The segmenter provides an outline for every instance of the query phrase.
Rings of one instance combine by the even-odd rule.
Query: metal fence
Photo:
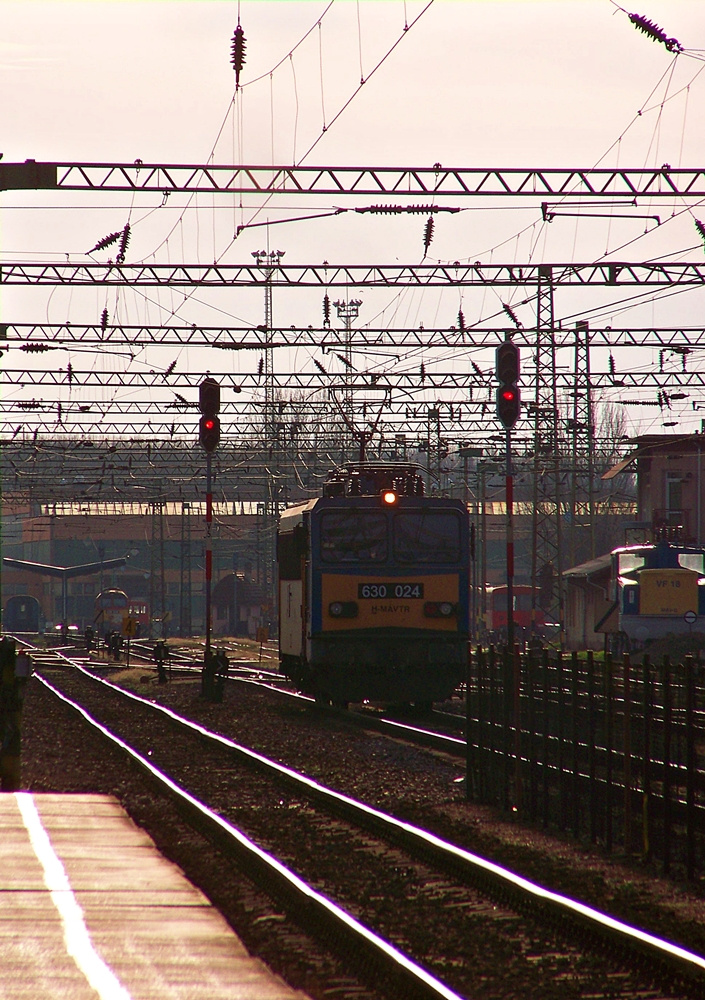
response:
[[[705,870],[705,671],[691,656],[675,664],[666,655],[660,664],[652,664],[647,656],[637,665],[629,657],[596,659],[592,654],[563,654],[545,650],[523,652],[492,648],[472,650],[468,665],[467,732],[467,798],[496,806],[549,828],[557,828],[604,847],[659,860],[665,873],[676,870],[694,878]]]

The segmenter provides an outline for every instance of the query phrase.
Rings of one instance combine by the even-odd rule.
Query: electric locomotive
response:
[[[115,588],[109,588],[100,592],[96,597],[94,608],[95,612],[94,623],[101,631],[106,632],[115,630],[121,631],[126,618],[131,618],[135,620],[137,627],[137,635],[147,633],[150,623],[149,606],[145,601],[138,599],[130,600],[125,591]]]
[[[281,670],[303,690],[333,704],[363,701],[424,705],[448,698],[464,678],[469,635],[469,514],[462,501],[425,496],[421,471],[414,465],[355,463],[330,472],[321,497],[287,508],[280,517],[277,550],[279,569],[279,633]]]

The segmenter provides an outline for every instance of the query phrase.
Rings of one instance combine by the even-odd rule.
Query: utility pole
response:
[[[537,328],[534,417],[534,439],[532,557],[532,632],[536,631],[536,612],[539,607],[544,611],[548,620],[552,611],[557,610],[561,646],[564,638],[564,627],[562,526],[561,473],[561,441],[556,371],[556,352],[554,330],[554,294],[553,270],[551,265],[540,265],[537,292]]]
[[[506,432],[505,444],[506,460],[505,489],[506,524],[506,575],[507,597],[507,641],[509,650],[513,650],[514,642],[514,618],[513,595],[514,561],[513,510],[513,480],[511,430],[520,415],[519,364],[519,348],[508,338],[496,349],[496,374],[499,384],[496,394],[497,415]]]
[[[352,358],[352,331],[353,321],[359,316],[359,310],[362,300],[356,299],[347,300],[337,300],[333,303],[337,311],[338,319],[343,321],[344,327],[344,343],[343,356],[344,369],[343,380],[345,387],[343,399],[343,409],[353,424],[353,401],[352,384],[353,378],[352,373],[353,369]],[[341,464],[345,463],[346,457],[344,453],[341,457]]]
[[[590,338],[588,323],[582,320],[575,326],[575,384],[573,392],[573,411],[570,425],[572,449],[571,494],[570,559],[572,566],[578,562],[578,527],[586,521],[589,534],[589,559],[595,559],[594,465],[595,435],[590,368]]]
[[[265,463],[269,463],[264,502],[263,561],[264,567],[263,580],[267,603],[269,607],[268,618],[274,620],[276,608],[275,564],[276,560],[276,527],[279,511],[277,476],[280,464],[279,447],[275,417],[274,383],[272,338],[273,306],[272,291],[274,276],[286,251],[261,250],[252,253],[257,265],[261,269],[265,279],[264,292],[264,346],[262,372],[264,383],[264,412],[263,445]]]
[[[205,642],[202,692],[208,697],[212,697],[212,685],[214,681],[212,674],[212,661],[210,648],[211,632],[212,542],[212,452],[218,447],[220,436],[220,421],[218,415],[220,407],[220,386],[213,378],[207,378],[199,385],[199,408],[202,414],[199,423],[199,440],[206,453],[206,519],[205,572]]]

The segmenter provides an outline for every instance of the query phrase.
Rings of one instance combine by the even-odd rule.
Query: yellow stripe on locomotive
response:
[[[432,575],[415,573],[413,577],[389,579],[385,577],[374,578],[367,574],[363,576],[324,573],[321,578],[322,631],[337,631],[357,629],[392,628],[458,632],[459,574]]]

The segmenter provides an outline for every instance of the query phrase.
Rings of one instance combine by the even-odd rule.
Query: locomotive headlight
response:
[[[384,504],[389,505],[395,505],[397,501],[397,494],[393,491],[387,490],[382,492],[382,500]]]
[[[340,618],[355,618],[358,614],[358,604],[354,601],[348,601],[344,602],[336,601],[330,603],[328,607],[328,611],[331,617]]]
[[[447,618],[452,616],[457,613],[457,609],[455,605],[450,602],[426,602],[424,605],[424,616],[432,618]]]

